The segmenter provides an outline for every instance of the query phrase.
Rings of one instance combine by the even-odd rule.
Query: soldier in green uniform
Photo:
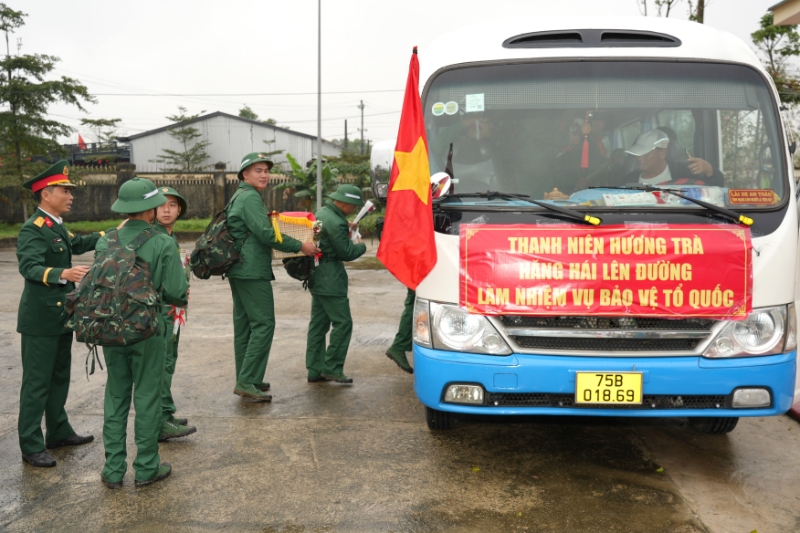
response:
[[[175,315],[181,312],[181,308],[176,307],[169,304],[163,304],[161,318],[168,326],[165,333],[166,354],[164,379],[162,391],[162,416],[163,424],[159,437],[159,441],[185,436],[196,432],[196,428],[188,425],[188,420],[184,418],[175,418],[176,407],[171,392],[171,387],[178,355],[178,345],[180,337],[180,330],[174,333],[174,323],[179,318]],[[174,240],[176,248],[180,252],[180,247],[178,241],[173,232],[174,223],[186,213],[187,202],[173,187],[160,187],[161,192],[165,195],[167,201],[156,209],[156,222],[154,226],[156,230],[169,236]]]
[[[271,385],[263,381],[275,328],[274,304],[271,280],[275,279],[272,270],[272,249],[293,253],[301,252],[310,257],[319,251],[313,242],[303,243],[289,236],[276,232],[271,223],[260,191],[267,186],[272,163],[265,154],[251,153],[243,158],[238,176],[241,182],[227,209],[227,225],[230,233],[241,248],[242,262],[233,265],[227,273],[233,300],[234,341],[236,376],[235,394],[264,402],[271,401],[271,395],[265,394]]]
[[[309,287],[312,297],[311,317],[307,337],[306,363],[309,383],[325,380],[340,383],[352,383],[352,379],[343,374],[343,368],[352,333],[352,320],[348,296],[348,277],[342,262],[355,260],[366,252],[366,245],[362,243],[354,244],[349,237],[349,226],[346,216],[352,213],[356,208],[364,205],[360,189],[354,185],[344,184],[331,194],[323,207],[316,212],[316,217],[322,224],[320,239],[321,258],[319,266],[315,269],[313,283]],[[329,346],[325,348],[325,337],[332,325]]]
[[[404,309],[402,313],[398,330],[394,339],[393,343],[385,353],[393,361],[404,371],[408,373],[413,373],[413,369],[410,365],[404,352],[412,351],[412,327],[413,311],[415,299],[415,291],[409,288],[407,290],[407,296],[404,303]]]
[[[103,435],[106,459],[101,478],[109,488],[120,488],[127,468],[126,432],[132,395],[135,409],[135,440],[137,447],[137,455],[134,464],[136,487],[162,480],[172,472],[169,463],[160,463],[158,439],[162,426],[161,395],[165,369],[165,329],[171,329],[171,325],[160,321],[161,333],[140,342],[124,347],[107,347],[103,348],[108,374],[105,394]],[[174,240],[166,235],[156,234],[135,250],[137,257],[147,264],[151,272],[153,287],[165,303],[181,307],[187,304],[188,284]],[[118,198],[112,206],[112,211],[129,215],[126,224],[119,231],[119,243],[125,247],[151,226],[155,218],[155,209],[166,201],[165,196],[148,179],[134,178],[120,186]],[[107,248],[107,240],[103,236],[96,245],[99,253]]]
[[[67,160],[61,160],[22,185],[32,190],[38,203],[38,208],[23,225],[18,236],[17,251],[19,271],[25,281],[18,312],[17,332],[21,334],[22,372],[18,426],[19,443],[24,461],[34,466],[51,467],[56,465],[56,461],[47,450],[64,446],[84,444],[94,440],[92,435],[82,436],[76,434],[69,422],[65,408],[69,387],[73,333],[64,326],[67,317],[63,312],[66,296],[89,270],[86,266],[72,267],[72,255],[92,251],[103,232],[84,236],[77,236],[67,230],[61,216],[70,211],[73,199]],[[41,421],[44,414],[47,432],[45,441],[41,428]]]

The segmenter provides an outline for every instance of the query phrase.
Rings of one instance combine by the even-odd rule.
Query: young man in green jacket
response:
[[[159,319],[160,333],[138,343],[123,347],[107,347],[103,348],[108,374],[105,394],[103,435],[106,459],[101,478],[109,488],[121,488],[127,467],[126,432],[132,394],[135,411],[135,440],[137,447],[137,455],[134,464],[136,487],[153,483],[166,477],[172,472],[169,463],[160,463],[158,439],[162,426],[161,395],[165,369],[165,330],[172,326]],[[180,307],[187,305],[188,284],[174,240],[169,236],[156,233],[136,250],[136,256],[149,266],[153,286],[163,302]],[[112,211],[127,215],[127,222],[119,231],[119,243],[124,246],[132,242],[143,232],[152,229],[151,225],[155,218],[155,209],[167,200],[150,180],[136,177],[121,185],[117,201],[112,206]],[[107,237],[103,237],[97,244],[97,252],[107,250]]]
[[[162,425],[159,441],[164,441],[174,438],[182,437],[196,432],[196,428],[188,425],[188,420],[184,418],[175,418],[176,407],[171,392],[171,386],[176,367],[180,329],[174,333],[175,321],[180,319],[177,315],[185,313],[185,309],[168,304],[163,304],[161,311],[161,318],[168,326],[165,332],[165,367],[164,380],[162,388]],[[174,225],[179,218],[185,214],[187,207],[187,201],[173,187],[160,187],[160,191],[166,197],[167,201],[156,209],[156,222],[153,227],[161,233],[170,236],[173,240],[180,255],[180,248],[177,238],[173,232]],[[187,274],[187,282],[190,280]]]
[[[22,372],[18,426],[19,443],[23,461],[37,467],[53,467],[57,463],[47,450],[64,446],[85,444],[93,440],[93,435],[82,436],[76,434],[69,422],[65,407],[69,389],[73,333],[64,326],[67,317],[63,312],[67,295],[89,270],[86,266],[72,266],[72,255],[92,251],[103,232],[78,237],[67,230],[61,216],[70,211],[73,197],[72,190],[76,185],[69,181],[69,167],[66,160],[61,160],[22,185],[26,188],[32,190],[38,203],[38,208],[22,226],[17,243],[18,268],[25,281],[18,311],[17,332],[21,334]],[[44,414],[48,436],[45,442],[41,427]]]
[[[341,383],[352,383],[352,379],[343,374],[343,368],[352,333],[353,326],[348,297],[348,279],[343,262],[355,260],[366,252],[366,245],[362,243],[354,244],[349,235],[349,226],[346,216],[352,213],[356,208],[364,205],[360,189],[354,185],[344,184],[331,194],[323,207],[316,212],[316,219],[322,222],[320,245],[322,252],[319,266],[315,269],[313,281],[309,286],[312,297],[311,317],[307,337],[306,363],[309,383],[325,380]],[[325,348],[325,337],[332,324],[329,347]]]
[[[275,328],[274,303],[271,281],[275,279],[272,270],[272,249],[293,253],[300,252],[310,256],[320,251],[312,241],[304,243],[274,230],[260,191],[267,186],[272,163],[265,154],[251,153],[243,158],[238,176],[241,182],[227,209],[227,225],[230,233],[241,248],[242,261],[232,266],[227,273],[233,300],[234,343],[236,374],[235,394],[264,402],[271,401],[272,396],[264,393],[271,387],[264,379]]]

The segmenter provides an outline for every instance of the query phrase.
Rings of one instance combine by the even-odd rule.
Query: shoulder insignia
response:
[[[76,235],[71,232],[68,232],[68,234],[70,238],[74,238],[75,236]]]
[[[43,217],[39,216],[34,220],[33,224],[40,228],[44,225],[45,221],[45,220]]]

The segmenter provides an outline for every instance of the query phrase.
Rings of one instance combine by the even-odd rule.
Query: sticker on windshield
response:
[[[731,205],[739,205],[743,204],[758,205],[772,205],[778,202],[779,198],[773,190],[769,189],[754,190],[748,189],[731,189],[728,191],[729,203]]]
[[[435,116],[440,116],[444,114],[445,110],[445,104],[442,102],[437,102],[433,104],[432,109],[432,114]]]
[[[453,115],[457,113],[459,107],[457,102],[453,101],[450,101],[445,104],[444,109],[445,113],[448,115]]]
[[[465,100],[465,110],[467,113],[472,112],[484,112],[484,93],[479,94],[467,94]]]

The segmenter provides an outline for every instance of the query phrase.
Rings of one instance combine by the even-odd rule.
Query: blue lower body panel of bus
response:
[[[724,359],[710,359],[697,356],[643,357],[588,357],[520,354],[494,356],[429,349],[415,344],[413,348],[415,391],[420,401],[429,408],[456,413],[491,415],[572,415],[595,416],[699,417],[766,416],[783,414],[791,407],[795,388],[796,352],[766,356]],[[642,405],[575,405],[576,372],[618,372],[633,371],[642,373]],[[482,405],[443,402],[445,389],[452,384],[478,384],[484,389]],[[733,408],[731,402],[735,389],[744,388],[767,388],[771,396],[771,406],[754,408]]]

